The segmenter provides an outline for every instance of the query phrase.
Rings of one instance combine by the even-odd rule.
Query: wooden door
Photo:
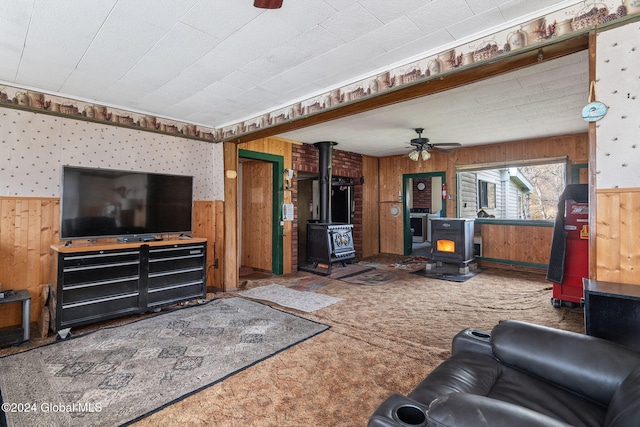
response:
[[[241,211],[241,265],[263,271],[272,271],[272,229],[273,197],[272,187],[273,179],[272,163],[256,160],[242,162]]]

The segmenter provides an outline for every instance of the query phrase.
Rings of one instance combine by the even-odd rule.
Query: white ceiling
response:
[[[408,153],[412,148],[408,141],[417,136],[414,129],[421,127],[425,129],[423,133],[433,144],[456,142],[466,146],[583,132],[588,132],[588,125],[582,118],[582,109],[588,101],[588,53],[584,51],[548,62],[447,91],[302,129],[282,134],[284,138],[306,143],[311,143],[329,139],[339,143],[335,148],[378,157]]]
[[[0,82],[216,128],[239,122],[316,95],[384,70],[465,42],[581,1],[573,0],[286,0],[279,10],[255,9],[251,0],[0,0]],[[305,142],[331,139],[340,143],[340,149],[373,155],[386,155],[404,152],[407,141],[415,136],[411,128],[424,127],[432,142],[482,143],[586,130],[586,125],[579,118],[579,108],[586,103],[587,71],[586,56],[581,54],[541,65],[543,73],[529,69],[419,100],[290,133],[283,136]]]

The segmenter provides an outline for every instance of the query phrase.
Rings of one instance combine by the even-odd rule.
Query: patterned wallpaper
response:
[[[640,23],[636,22],[622,27],[599,33],[597,38],[596,69],[596,99],[609,107],[606,116],[597,122],[596,138],[597,142],[596,163],[597,188],[625,188],[640,187]]]
[[[224,195],[223,182],[223,144],[218,144],[139,130],[12,109],[1,109],[0,117],[0,196],[60,197],[61,165],[68,165],[178,174],[194,176],[194,199],[199,200],[222,200]]]
[[[286,122],[292,121],[348,103],[424,79],[432,79],[461,67],[470,66],[477,62],[492,61],[497,57],[524,48],[542,44],[556,38],[568,37],[573,33],[584,33],[597,26],[601,28],[631,15],[640,14],[640,0],[576,0],[574,4],[547,15],[538,17],[528,22],[488,35],[476,40],[386,71],[317,96],[241,122],[214,129],[143,114],[76,100],[62,96],[27,90],[17,87],[0,85],[0,107],[7,106],[50,114],[83,118],[89,121],[107,123],[119,126],[204,140],[218,142]]]

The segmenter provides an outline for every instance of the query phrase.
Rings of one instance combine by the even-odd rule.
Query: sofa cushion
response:
[[[461,352],[449,358],[433,370],[410,394],[410,398],[427,406],[437,398],[454,393],[464,393],[487,397],[503,402],[513,404],[575,426],[601,426],[605,421],[606,408],[602,406],[521,371],[504,365],[494,358],[473,352]]]
[[[428,406],[432,401],[441,396],[452,393],[462,392],[486,396],[491,390],[500,375],[501,367],[493,357],[478,354],[474,352],[459,352],[446,360],[438,366],[410,393],[409,397]]]
[[[627,376],[640,362],[640,354],[611,342],[581,334],[510,320],[499,323],[493,328],[491,336],[492,349],[495,356],[504,363],[510,365],[599,402],[602,405],[607,406],[617,389]]]
[[[605,427],[637,427],[640,419],[640,365],[625,379],[614,395],[609,406],[605,422]]]
[[[483,426],[498,427],[572,427],[571,424],[564,423],[555,419],[520,406],[481,396],[462,393],[454,393],[435,400],[430,406],[427,413],[427,425],[431,427],[460,427],[464,426],[473,427]]]

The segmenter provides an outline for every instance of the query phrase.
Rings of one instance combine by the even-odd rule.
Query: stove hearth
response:
[[[431,227],[432,241],[430,262],[427,264],[426,269],[431,270],[441,266],[445,263],[458,264],[460,274],[467,274],[470,270],[474,270],[478,267],[475,262],[473,245],[474,225],[474,219],[452,218],[435,218],[431,220]]]

